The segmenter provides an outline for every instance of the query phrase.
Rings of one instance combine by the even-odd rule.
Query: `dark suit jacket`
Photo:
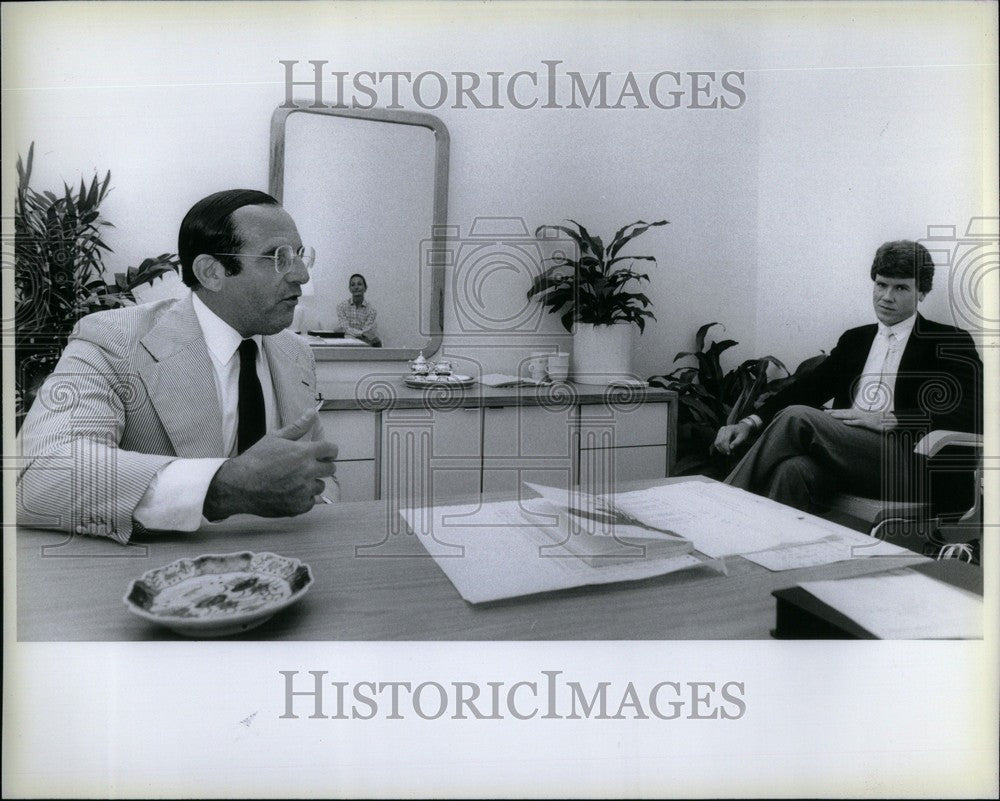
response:
[[[982,431],[982,365],[971,336],[964,330],[925,319],[919,313],[901,359],[895,385],[893,410],[902,427],[926,431],[938,429],[978,432]],[[834,408],[850,408],[873,341],[877,331],[877,323],[846,330],[829,356],[821,364],[769,399],[755,412],[766,425],[777,412],[788,406],[798,404],[819,407],[832,398]]]

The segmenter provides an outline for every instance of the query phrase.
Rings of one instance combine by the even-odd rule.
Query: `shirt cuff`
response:
[[[739,421],[741,423],[747,423],[755,433],[757,431],[762,427],[762,419],[755,414],[751,414]]]
[[[147,529],[192,532],[197,530],[205,521],[202,514],[204,503],[210,483],[221,466],[227,460],[223,458],[178,458],[161,469],[154,477],[133,514],[135,520]]]

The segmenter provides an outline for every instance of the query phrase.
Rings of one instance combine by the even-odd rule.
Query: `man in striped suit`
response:
[[[179,249],[183,280],[193,291],[186,297],[92,314],[80,320],[54,372],[41,389],[22,427],[22,465],[18,488],[19,524],[111,537],[125,544],[134,530],[193,531],[204,523],[242,512],[264,516],[289,516],[307,512],[323,489],[322,477],[334,475],[337,447],[324,440],[315,410],[316,384],[314,360],[307,344],[287,329],[315,254],[303,246],[293,220],[270,195],[252,190],[230,190],[211,195],[195,204],[180,224]]]

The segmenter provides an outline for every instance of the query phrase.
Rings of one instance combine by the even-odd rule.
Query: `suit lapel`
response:
[[[303,363],[301,351],[294,347],[287,333],[263,337],[264,349],[272,379],[279,415],[279,426],[287,426],[315,405],[316,389],[312,381],[312,374]]]
[[[934,359],[928,357],[936,346],[933,337],[928,337],[925,330],[926,320],[918,314],[900,360],[897,372],[894,394],[894,410],[913,409],[919,407],[918,398],[920,388],[931,375],[928,370]]]
[[[897,384],[898,378],[915,372],[924,362],[924,352],[929,343],[924,334],[923,328],[927,322],[918,314],[900,360],[897,376]]]
[[[193,458],[224,456],[222,437],[222,417],[212,364],[190,295],[171,308],[140,341],[154,360],[140,367],[140,375],[147,389],[149,396],[178,456]]]
[[[846,364],[846,368],[842,374],[840,388],[841,395],[835,399],[835,405],[845,408],[852,407],[877,330],[877,325],[866,325],[854,330],[853,339],[849,346],[848,352],[850,361]]]
[[[858,329],[856,346],[852,348],[852,355],[855,362],[852,372],[859,377],[865,366],[873,343],[879,327],[875,324],[864,326]]]

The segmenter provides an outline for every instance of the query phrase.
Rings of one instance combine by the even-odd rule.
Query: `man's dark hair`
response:
[[[927,249],[919,243],[907,240],[898,240],[885,243],[878,248],[871,267],[871,279],[875,280],[877,274],[891,278],[915,278],[917,291],[923,293],[931,291],[934,272],[934,261]]]
[[[364,284],[365,290],[367,290],[367,283],[366,279],[363,274],[357,273],[353,273],[349,278],[349,284],[355,278],[360,278]]]
[[[223,265],[228,276],[240,273],[241,265],[236,257],[216,254],[240,253],[243,243],[232,222],[231,216],[236,210],[245,206],[266,205],[278,205],[278,201],[270,195],[261,191],[244,189],[234,189],[217,192],[197,202],[186,214],[181,224],[178,239],[178,253],[182,268],[182,281],[193,290],[200,285],[193,271],[193,261],[201,254],[214,255]]]

